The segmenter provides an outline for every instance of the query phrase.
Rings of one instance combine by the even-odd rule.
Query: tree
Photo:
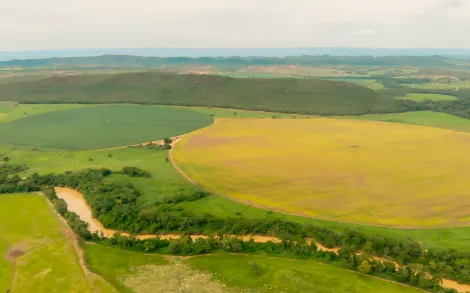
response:
[[[365,274],[369,274],[371,271],[372,267],[367,260],[364,260],[358,267],[358,271],[361,273]]]
[[[253,275],[260,275],[262,272],[261,266],[255,262],[251,262],[253,263],[250,263],[251,271]]]
[[[164,138],[164,140],[163,140],[165,144],[169,144],[173,142],[174,141],[170,138]]]
[[[3,157],[2,160],[6,163],[10,161],[10,158],[8,157]]]
[[[64,199],[57,199],[54,201],[54,205],[56,209],[59,213],[59,214],[64,215],[66,214],[68,210],[68,206]]]

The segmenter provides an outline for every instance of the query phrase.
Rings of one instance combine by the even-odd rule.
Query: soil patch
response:
[[[15,259],[24,255],[25,253],[24,251],[20,250],[13,250],[8,253],[8,257]]]

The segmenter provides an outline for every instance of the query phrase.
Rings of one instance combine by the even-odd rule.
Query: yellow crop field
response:
[[[326,219],[368,224],[417,227],[470,225],[470,180],[468,176],[470,169],[470,134],[436,128],[381,122],[326,119],[284,119],[218,119],[214,125],[184,137],[175,147],[174,158],[179,168],[196,182],[216,192],[245,203],[281,211]]]

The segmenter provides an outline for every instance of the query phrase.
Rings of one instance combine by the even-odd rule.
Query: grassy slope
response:
[[[395,99],[405,99],[420,102],[427,100],[436,101],[449,101],[456,100],[458,99],[454,96],[437,94],[415,93],[410,93],[405,96],[407,97],[398,97]]]
[[[64,149],[94,149],[126,145],[161,139],[187,133],[204,126],[210,125],[212,121],[211,117],[192,111],[171,107],[124,105],[109,105],[111,106],[92,107],[62,111],[57,111],[45,114],[35,115],[0,125],[0,136],[4,137],[2,143],[14,146],[37,147]]]
[[[103,103],[124,102],[203,106],[221,107],[315,114],[348,114],[352,115],[366,112],[372,109],[376,110],[395,111],[402,108],[403,101],[391,99],[380,99],[375,91],[351,83],[339,82],[317,79],[241,79],[210,75],[184,75],[157,73],[148,72],[111,75],[77,76],[55,77],[39,81],[23,82],[1,86],[0,100],[5,100],[55,102],[99,102]]]
[[[98,245],[84,244],[84,248],[87,259],[87,264],[91,271],[99,274],[116,287],[122,293],[132,293],[134,291],[125,286],[120,280],[120,277],[130,274],[135,267],[149,265],[163,265],[168,264],[166,260],[160,256],[156,255],[151,255],[135,252],[131,252],[118,249],[102,247]]]
[[[214,116],[216,118],[269,118],[276,117],[276,119],[281,118],[309,118],[314,116],[309,115],[293,114],[289,114],[274,112],[252,111],[245,110],[229,109],[216,108],[200,107],[182,107],[184,108],[210,115]]]
[[[412,112],[404,113],[388,114],[356,116],[341,117],[341,118],[352,119],[369,120],[391,122],[396,123],[413,124],[425,126],[442,128],[465,132],[470,132],[470,120],[463,118],[444,113],[435,112],[429,111],[422,111],[420,112]]]
[[[322,264],[314,261],[310,261],[268,257],[264,256],[246,256],[240,255],[218,254],[219,255],[200,256],[187,259],[186,262],[196,268],[210,272],[219,280],[231,287],[253,290],[257,292],[316,292],[320,293],[341,292],[376,292],[379,287],[381,293],[396,292],[420,292],[419,290],[390,283],[344,270],[339,268]],[[262,268],[260,274],[254,274],[251,267],[254,262]]]
[[[97,105],[65,104],[57,105],[51,104],[21,104],[2,113],[0,113],[0,123],[4,123],[15,120],[39,114],[70,109],[90,107],[94,107]]]
[[[80,267],[74,249],[62,232],[62,225],[56,217],[52,215],[51,211],[43,198],[37,195],[11,194],[0,196],[0,234],[9,244],[13,250],[23,250],[26,254],[16,259],[16,272],[14,277],[13,286],[15,293],[44,292],[93,292]],[[0,255],[5,255],[5,251],[0,251]]]
[[[344,78],[345,79],[337,78],[331,78],[328,80],[333,80],[340,81],[349,82],[353,83],[369,88],[373,90],[380,90],[385,88],[383,84],[374,79],[364,79]]]

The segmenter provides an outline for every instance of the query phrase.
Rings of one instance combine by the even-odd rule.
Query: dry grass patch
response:
[[[220,119],[211,127],[203,129],[185,137],[175,146],[174,157],[178,166],[195,181],[217,192],[246,203],[286,212],[327,219],[368,224],[399,226],[433,226],[470,225],[470,214],[467,207],[470,202],[468,192],[470,185],[466,172],[470,167],[470,157],[466,156],[470,143],[470,135],[453,131],[427,127],[378,122],[325,119],[290,120],[252,120]]]

